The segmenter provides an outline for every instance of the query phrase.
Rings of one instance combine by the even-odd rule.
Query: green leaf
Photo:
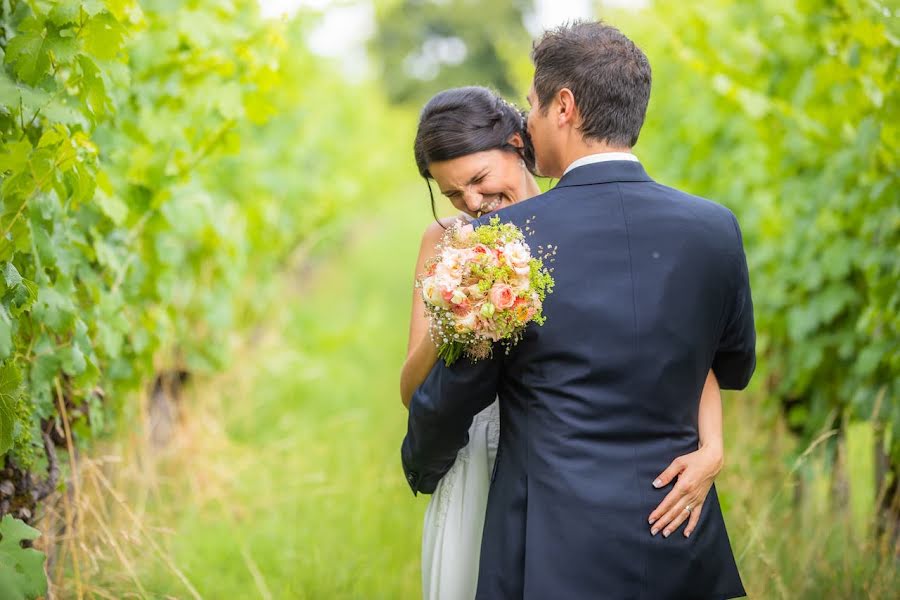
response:
[[[19,24],[19,34],[9,40],[6,49],[6,62],[13,65],[14,71],[19,78],[29,84],[34,85],[40,81],[46,76],[50,66],[50,57],[45,42],[46,31],[42,23],[33,17],[29,17]]]
[[[32,150],[32,146],[27,138],[23,138],[6,146],[0,154],[0,172],[5,171],[19,172],[23,170],[27,164]]]
[[[0,458],[12,447],[17,404],[22,381],[21,375],[14,364],[10,362],[0,367]]]
[[[19,24],[17,35],[9,40],[6,49],[6,62],[13,65],[14,71],[19,78],[29,84],[34,85],[50,75],[51,57],[58,63],[69,62],[77,53],[77,42],[71,31],[60,31],[54,24],[52,19],[45,23],[34,17],[28,17]],[[59,11],[55,11],[59,17]]]
[[[115,225],[119,226],[123,224],[128,215],[128,207],[118,195],[112,194],[108,194],[99,187],[94,196],[94,202],[100,209]]]
[[[29,385],[31,393],[35,400],[49,402],[52,397],[52,390],[55,377],[58,375],[60,367],[60,360],[58,356],[54,354],[44,354],[41,352],[52,352],[52,345],[45,348],[36,347],[37,357],[30,366],[30,372]]]
[[[66,333],[74,326],[75,312],[75,307],[71,297],[66,293],[61,293],[56,287],[40,287],[39,292],[39,299],[33,308],[34,313],[36,318],[44,323],[49,330],[61,334]]]
[[[4,70],[0,68],[0,104],[5,105],[12,114],[19,115],[20,109],[25,119],[30,119],[51,102],[51,95],[39,88],[34,88],[19,82],[14,81]]]
[[[78,59],[78,63],[81,69],[82,77],[81,93],[88,110],[97,117],[105,115],[113,111],[113,102],[107,91],[107,84],[102,72],[95,62],[88,55],[81,55]]]
[[[13,350],[12,341],[12,334],[13,324],[10,316],[5,306],[0,305],[0,362],[11,356]]]
[[[79,4],[72,2],[63,2],[55,5],[48,15],[49,20],[58,27],[62,27],[68,24],[73,24],[78,23],[79,9]]]
[[[22,283],[23,279],[14,265],[10,262],[6,262],[3,267],[2,271],[3,279],[7,287],[11,289],[17,287]]]
[[[62,355],[62,369],[67,375],[76,376],[84,372],[86,368],[86,361],[84,355],[77,344],[72,344]]]
[[[0,591],[2,591],[4,600],[32,600],[47,593],[47,582],[43,568],[45,557],[43,553],[33,548],[22,548],[22,542],[35,540],[40,536],[40,532],[8,514],[0,522]]]
[[[103,12],[92,17],[85,25],[83,35],[85,42],[85,47],[88,52],[100,59],[111,60],[115,58],[122,48],[127,32],[123,26],[109,13]]]
[[[37,286],[32,282],[21,277],[19,273],[11,262],[8,262],[3,265],[2,272],[3,280],[7,289],[6,293],[2,297],[4,304],[9,310],[12,316],[17,317],[26,311],[30,309],[37,297]]]

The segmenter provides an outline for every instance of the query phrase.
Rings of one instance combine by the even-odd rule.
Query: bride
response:
[[[486,87],[467,87],[441,91],[427,103],[421,114],[414,146],[416,165],[429,187],[433,214],[435,210],[431,179],[462,215],[456,218],[437,220],[424,233],[416,265],[416,274],[422,273],[425,263],[436,254],[436,246],[447,227],[457,219],[470,220],[536,196],[540,191],[534,177],[534,157],[524,114]],[[469,430],[469,444],[458,453],[456,461],[437,486],[426,511],[422,547],[423,597],[429,600],[461,600],[474,598],[477,584],[483,525],[499,436],[499,409],[496,401],[475,418]],[[701,396],[699,415],[700,449],[677,459],[654,481],[646,483],[659,488],[668,485],[676,476],[687,485],[672,491],[648,517],[649,534],[669,536],[688,520],[684,535],[689,536],[697,525],[707,493],[722,465],[723,459],[720,388],[711,370]],[[407,358],[401,371],[401,397],[407,407],[416,388],[423,382],[439,358],[429,333],[429,324],[420,293],[414,289]],[[674,505],[688,494],[692,512],[673,510]]]

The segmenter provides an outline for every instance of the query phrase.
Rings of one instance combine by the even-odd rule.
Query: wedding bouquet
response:
[[[542,249],[541,258],[533,256],[522,231],[511,223],[500,223],[499,217],[494,217],[489,224],[475,228],[451,226],[438,245],[438,255],[426,264],[425,273],[417,280],[431,321],[431,336],[439,350],[439,355],[448,366],[464,354],[473,360],[483,359],[491,355],[494,342],[503,342],[507,351],[521,339],[527,325],[532,322],[542,325],[545,320],[542,311],[543,301],[553,288],[552,270],[545,267],[542,258],[553,260],[555,248]]]

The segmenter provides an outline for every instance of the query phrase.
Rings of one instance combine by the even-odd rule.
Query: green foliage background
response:
[[[2,200],[0,211],[0,265],[3,271],[0,312],[0,357],[4,422],[13,421],[0,435],[0,453],[11,449],[20,462],[31,463],[41,421],[54,420],[59,395],[72,407],[80,441],[103,430],[108,420],[128,411],[127,394],[158,370],[177,365],[200,372],[223,366],[228,337],[238,319],[250,318],[273,272],[302,241],[325,235],[359,203],[389,154],[375,154],[361,164],[349,160],[384,144],[393,119],[375,94],[365,103],[365,111],[305,48],[303,26],[261,21],[255,2],[152,1],[142,2],[4,2],[4,69],[0,80]],[[292,82],[321,81],[312,94]]]

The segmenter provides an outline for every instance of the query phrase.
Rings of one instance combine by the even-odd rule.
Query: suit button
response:
[[[413,483],[416,479],[416,474],[411,472],[407,474],[407,480],[411,483]]]

